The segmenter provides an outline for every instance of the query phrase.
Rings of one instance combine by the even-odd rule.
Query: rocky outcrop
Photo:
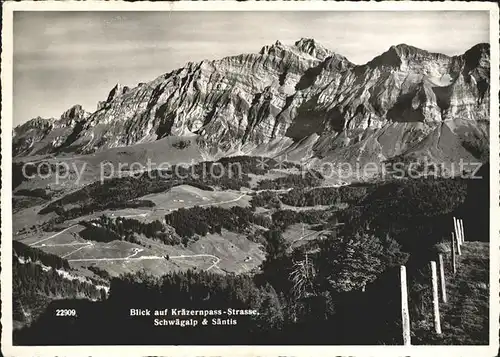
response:
[[[300,151],[307,157],[360,160],[359,149],[381,160],[406,153],[444,123],[452,122],[452,130],[459,138],[467,134],[460,129],[465,120],[468,128],[489,121],[489,44],[479,44],[461,55],[452,57],[423,50],[403,44],[394,46],[364,65],[355,65],[346,58],[327,49],[312,39],[302,39],[289,46],[278,42],[264,47],[256,54],[244,54],[212,61],[193,63],[132,88],[116,85],[105,101],[99,103],[98,110],[89,115],[74,111],[57,121],[35,119],[16,129],[14,145],[16,156],[64,150],[80,153],[87,153],[156,140],[166,136],[197,135],[200,148],[209,155],[259,152],[278,147],[284,152],[306,142],[309,149]],[[55,140],[53,132],[58,125],[66,127]],[[26,137],[36,138],[41,144],[35,147]]]
[[[90,115],[91,113],[85,111],[81,105],[75,105],[63,113],[59,119],[43,119],[39,117],[33,119],[17,127],[13,131],[13,156],[19,156],[42,155],[44,154],[57,153],[63,145],[65,143],[72,141],[71,135],[76,136],[75,132]]]
[[[121,96],[126,93],[130,90],[130,88],[126,86],[124,86],[118,83],[115,86],[110,92],[106,101],[106,103],[108,103],[114,100],[118,97]]]

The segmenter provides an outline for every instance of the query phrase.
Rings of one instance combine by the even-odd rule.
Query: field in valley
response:
[[[155,281],[193,272],[204,284],[220,278],[238,285],[247,278],[248,295],[260,291],[263,301],[270,295],[275,296],[273,304],[304,308],[308,302],[296,296],[294,275],[304,263],[304,255],[317,271],[340,268],[334,264],[343,264],[341,274],[331,275],[346,281],[336,287],[338,296],[351,296],[335,303],[340,305],[332,323],[343,325],[342,314],[348,311],[361,320],[366,314],[355,301],[374,295],[393,296],[396,285],[379,288],[372,272],[378,269],[391,269],[411,253],[419,263],[412,262],[407,271],[425,280],[410,285],[412,299],[414,342],[459,343],[463,341],[484,341],[487,322],[484,311],[488,307],[485,299],[488,283],[485,279],[487,268],[486,245],[469,241],[459,262],[462,269],[449,284],[450,303],[443,307],[443,337],[437,338],[432,333],[428,309],[418,310],[420,306],[427,306],[425,267],[421,263],[449,231],[450,207],[456,208],[466,195],[467,183],[460,181],[393,181],[340,187],[327,181],[274,173],[268,176],[258,170],[249,181],[183,182],[170,186],[153,178],[144,179],[134,178],[97,185],[51,198],[20,210],[14,214],[14,238],[29,247],[60,258],[69,265],[72,275],[95,279],[94,286],[144,272]],[[366,339],[390,337],[376,335],[391,332],[376,327],[372,330],[366,325]],[[260,279],[268,279],[282,294],[259,285],[252,287]],[[369,283],[364,297],[356,295],[360,288],[357,278]],[[332,286],[325,286],[325,280],[318,280],[313,287],[331,293]],[[378,326],[385,317],[375,314],[372,324]],[[461,329],[456,328],[457,320],[464,323]],[[354,334],[346,329],[344,339]],[[392,313],[391,303],[387,307],[387,313]],[[213,282],[218,286],[229,286],[224,283]]]
[[[61,193],[41,204],[37,204],[20,210],[14,215],[14,239],[32,247],[68,260],[72,268],[83,271],[90,266],[98,267],[115,276],[125,273],[144,270],[155,275],[160,275],[173,271],[190,269],[211,271],[218,273],[246,273],[257,269],[265,258],[265,247],[260,243],[253,242],[244,234],[223,229],[220,233],[209,233],[190,242],[186,245],[178,244],[171,245],[139,233],[136,242],[117,240],[106,242],[97,241],[89,238],[88,231],[81,222],[93,222],[104,216],[113,220],[125,218],[135,220],[145,224],[156,221],[164,222],[165,216],[177,210],[182,209],[218,207],[227,211],[234,207],[249,208],[253,193],[252,185],[255,189],[257,183],[264,179],[272,180],[281,177],[286,177],[287,171],[274,171],[268,175],[251,175],[249,188],[242,187],[240,190],[215,188],[205,189],[187,184],[178,185],[160,192],[151,193],[135,198],[136,200],[152,202],[151,207],[124,208],[104,209],[66,219],[46,231],[42,226],[55,220],[58,216],[55,212],[39,213],[47,204],[77,191],[74,187],[70,191],[64,182],[59,188]],[[88,178],[95,173],[95,164],[87,166]],[[65,210],[79,206],[77,202],[65,205]],[[98,160],[91,155],[82,157],[89,162]],[[112,160],[117,153],[108,153],[108,158]],[[44,186],[38,179],[35,188]],[[119,153],[122,157],[128,149],[123,149]],[[23,182],[21,188],[26,189],[28,182]],[[311,237],[310,231],[306,230],[306,238]]]

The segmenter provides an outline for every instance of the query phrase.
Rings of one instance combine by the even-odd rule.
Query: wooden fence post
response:
[[[459,234],[458,221],[456,217],[453,217],[454,228],[455,236],[458,237],[459,237]]]
[[[400,270],[400,276],[401,298],[401,308],[402,322],[403,344],[406,345],[411,345],[410,325],[410,321],[408,305],[407,283],[406,274],[406,267],[401,265]]]
[[[460,232],[460,226],[459,219],[455,217],[453,217],[453,223],[455,227],[455,235],[457,238],[459,246],[460,245],[462,245],[462,235]]]
[[[460,225],[462,237],[462,243],[466,242],[465,241],[465,234],[464,230],[463,219],[460,219]]]
[[[445,275],[444,270],[444,266],[443,255],[441,254],[439,254],[439,262],[440,276],[441,290],[442,294],[441,295],[443,304],[447,302],[446,287]]]
[[[461,228],[460,219],[457,219],[457,224],[460,238],[459,240],[461,246],[463,243],[463,233]]]
[[[455,237],[453,231],[451,234],[451,252],[452,262],[453,274],[456,274],[456,258],[455,241]]]
[[[435,261],[431,261],[432,283],[433,306],[434,327],[437,334],[441,334],[440,316],[439,311],[438,291],[437,272],[436,263]]]
[[[461,255],[461,251],[460,242],[459,234],[457,235],[455,235],[455,240],[457,251],[457,255],[459,256]]]

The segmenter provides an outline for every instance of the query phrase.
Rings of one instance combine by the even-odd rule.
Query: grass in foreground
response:
[[[440,311],[442,334],[438,335],[434,333],[432,310],[432,304],[430,300],[427,309],[428,313],[425,317],[425,321],[416,322],[413,327],[412,344],[455,345],[487,345],[489,338],[489,293],[490,289],[489,274],[489,243],[479,242],[465,242],[461,247],[462,255],[457,257],[457,273],[453,274],[451,263],[451,253],[449,244],[444,246],[443,259],[445,259],[445,272],[447,303],[442,303],[440,294]]]

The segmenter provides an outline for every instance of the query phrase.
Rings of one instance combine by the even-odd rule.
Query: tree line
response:
[[[263,216],[255,214],[250,208],[244,208],[236,206],[228,209],[213,206],[205,208],[197,206],[187,209],[181,208],[165,216],[165,222],[174,228],[177,234],[182,237],[192,237],[195,235],[205,236],[209,233],[216,233],[221,234],[223,228],[236,233],[245,233],[252,223],[266,227],[270,225],[270,221]]]
[[[110,242],[116,240],[120,240],[145,246],[147,245],[139,239],[140,234],[156,240],[168,245],[177,245],[184,242],[176,235],[164,224],[160,221],[156,220],[149,222],[143,222],[136,219],[120,217],[112,218],[102,214],[99,218],[89,221],[82,221],[79,223],[87,228],[79,233],[84,239],[102,242]]]
[[[12,293],[14,305],[13,312],[15,321],[28,323],[37,318],[44,310],[51,300],[65,298],[69,298],[73,299],[82,298],[92,299],[92,300],[105,298],[106,294],[104,290],[98,289],[92,284],[75,279],[75,280],[66,279],[57,273],[56,268],[45,270],[39,264],[31,263],[20,263],[17,256],[13,254],[12,279]]]
[[[275,227],[279,227],[280,230],[283,231],[289,226],[296,223],[317,224],[326,223],[331,217],[335,215],[334,211],[328,210],[308,210],[304,211],[282,210],[278,210],[272,214],[272,219]]]
[[[258,207],[263,207],[269,209],[281,209],[281,201],[278,193],[271,191],[263,191],[261,192],[254,193],[250,202],[252,208],[254,209]]]
[[[316,171],[315,173],[307,172],[304,174],[289,174],[283,177],[279,177],[274,179],[266,179],[259,181],[256,190],[275,190],[293,188],[305,188],[319,186],[324,179],[320,173]]]
[[[443,238],[448,239],[449,233],[453,230],[452,215],[462,205],[467,195],[467,181],[462,179],[442,179],[427,178],[423,179],[396,180],[379,185],[359,203],[350,206],[343,210],[337,211],[340,222],[348,222],[343,229],[347,235],[369,230],[379,234],[389,234],[401,244],[405,250],[415,252],[440,242]]]
[[[367,185],[359,186],[347,186],[335,187],[315,188],[311,189],[307,188],[295,188],[288,192],[280,195],[280,198],[282,202],[288,205],[300,207],[322,205],[338,205],[342,203],[349,203],[347,204],[357,203],[363,200],[371,192],[375,189],[375,185]]]

